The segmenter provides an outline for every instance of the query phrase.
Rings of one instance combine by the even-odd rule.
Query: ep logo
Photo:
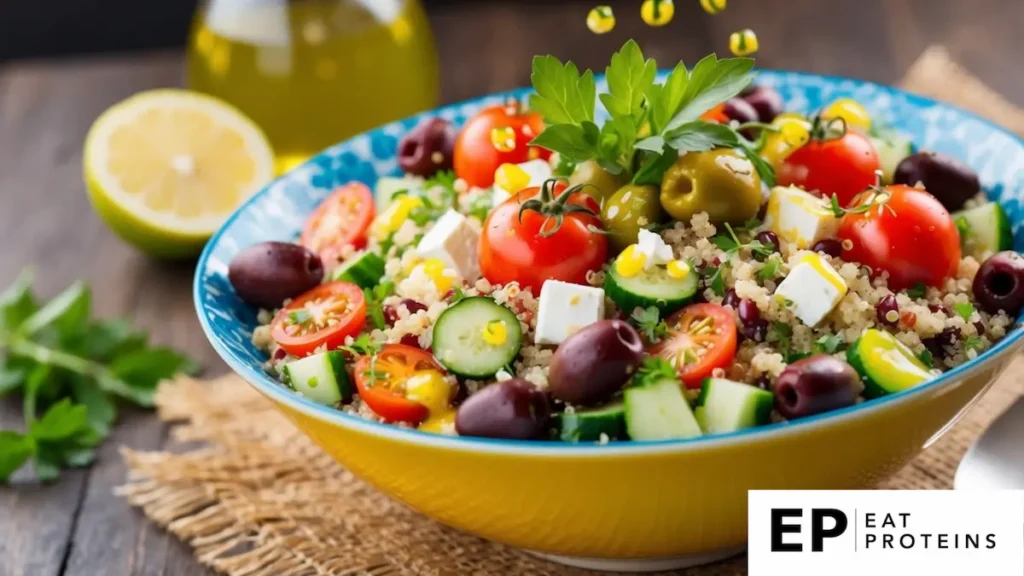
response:
[[[844,534],[849,526],[849,519],[843,511],[833,508],[813,508],[806,510],[799,508],[770,508],[770,548],[772,552],[805,552],[805,533],[809,534],[809,551],[823,552],[825,540],[839,537]]]

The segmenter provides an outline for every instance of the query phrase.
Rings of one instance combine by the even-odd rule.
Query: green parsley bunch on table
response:
[[[118,400],[149,408],[159,382],[181,372],[195,372],[199,367],[186,357],[168,348],[149,346],[147,334],[136,331],[123,319],[99,320],[92,318],[90,288],[82,282],[76,282],[48,302],[41,302],[32,294],[32,272],[23,272],[15,282],[0,295],[0,398],[7,401],[20,397],[25,423],[25,430],[0,430],[0,482],[6,482],[13,473],[32,460],[37,476],[44,481],[55,480],[63,468],[86,466],[92,462],[95,448],[108,436],[117,417]]]

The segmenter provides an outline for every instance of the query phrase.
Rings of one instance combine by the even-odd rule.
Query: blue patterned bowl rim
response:
[[[424,117],[439,115],[459,124],[480,108],[531,93],[525,88],[498,93],[449,105],[380,127],[332,146],[303,165],[273,181],[238,208],[208,242],[197,264],[193,295],[198,317],[208,340],[228,365],[260,392],[303,413],[327,422],[398,441],[489,453],[512,453],[551,457],[612,455],[708,449],[739,442],[758,441],[840,422],[874,410],[884,410],[947,385],[989,367],[996,367],[1021,346],[1024,330],[1019,324],[1004,338],[976,358],[920,386],[868,402],[803,419],[729,433],[676,440],[614,442],[610,444],[524,441],[443,436],[371,421],[307,400],[274,380],[260,368],[265,358],[249,341],[256,314],[237,299],[226,279],[226,266],[232,255],[245,246],[264,240],[294,239],[307,212],[341,180],[361,180],[371,186],[378,177],[398,174],[397,162],[390,158],[396,139]],[[839,97],[853,97],[866,106],[875,118],[910,136],[917,147],[952,154],[977,170],[988,197],[1000,201],[1013,225],[1016,250],[1024,252],[1024,236],[1019,232],[1024,222],[1024,141],[976,114],[892,87],[861,80],[800,72],[759,70],[757,82],[775,87],[783,94],[787,110],[808,113]],[[295,210],[284,192],[309,195],[307,210]],[[245,231],[234,229],[246,217],[258,232],[238,241]],[[599,92],[607,88],[602,76],[598,77]],[[364,160],[363,164],[350,164],[353,155]],[[338,167],[338,158],[348,159],[349,163]]]

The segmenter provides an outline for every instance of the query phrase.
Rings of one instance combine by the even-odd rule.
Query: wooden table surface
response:
[[[638,1],[612,3],[621,21],[613,33],[596,38],[582,24],[592,2],[464,2],[439,7],[431,15],[443,64],[443,101],[448,102],[528,84],[531,56],[549,52],[587,67],[604,66],[611,52],[629,37],[639,38],[647,53],[663,63],[681,59],[691,63],[713,49],[724,54],[728,33],[748,26],[758,31],[761,47],[759,66],[853,76],[881,82],[895,82],[928,44],[943,43],[956,59],[1018,105],[1024,105],[1024,75],[1019,73],[1024,41],[1018,25],[1024,21],[1024,1],[1001,0],[729,0],[729,10],[713,18],[702,13],[695,0],[677,0],[675,23],[662,29],[649,29],[638,20]],[[98,314],[128,316],[158,342],[184,349],[203,362],[209,374],[226,370],[207,343],[194,316],[191,298],[192,263],[155,263],[118,241],[93,214],[84,191],[81,176],[81,144],[93,119],[108,106],[142,89],[181,84],[183,59],[180,52],[0,65],[0,285],[7,285],[25,265],[35,265],[39,292],[50,296],[79,277],[91,282]],[[148,412],[125,410],[118,426],[91,468],[65,472],[57,483],[41,486],[27,480],[0,490],[0,576],[205,574],[186,547],[152,525],[111,492],[126,477],[118,446],[155,450],[168,444],[167,428]],[[0,427],[19,426],[17,401],[0,402]]]

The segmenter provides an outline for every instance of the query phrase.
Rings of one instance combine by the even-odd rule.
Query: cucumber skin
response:
[[[602,408],[571,413],[562,413],[556,418],[559,439],[566,442],[585,442],[598,441],[602,433],[606,434],[610,440],[623,440],[627,438],[625,415],[625,409],[622,403],[603,407]]]
[[[774,396],[770,391],[758,389],[751,393],[756,395],[756,409],[751,427],[761,426],[770,423],[771,413],[774,408]],[[704,409],[706,399],[710,392],[710,385],[714,378],[705,378],[702,384],[699,395],[696,402],[698,408]],[[732,384],[740,386],[751,386],[744,383],[728,381]],[[702,423],[702,429],[707,433],[706,423]],[[735,430],[745,429],[739,428]]]
[[[346,403],[350,402],[355,393],[354,387],[348,375],[344,354],[339,351],[329,351],[320,353],[326,355],[326,361],[329,363],[331,371],[336,381],[338,390],[340,394],[342,403]],[[293,381],[287,364],[282,369],[283,381],[293,390],[298,391]],[[303,358],[297,361],[307,360]]]
[[[998,230],[997,239],[997,245],[985,247],[993,252],[998,252],[1012,249],[1013,245],[1013,236],[1011,224],[1002,206],[996,202],[989,202],[989,203],[970,209],[957,212],[951,215],[955,223],[960,217],[965,218],[969,226],[975,221],[971,217],[972,214],[980,214],[981,210],[987,208],[995,212],[995,222],[989,224],[994,224]]]
[[[627,431],[631,439],[638,440],[666,439],[670,438],[675,439],[684,439],[702,436],[703,431],[693,411],[682,392],[680,391],[681,398],[685,409],[689,417],[689,421],[683,423],[684,427],[690,429],[685,431],[686,435],[668,437],[664,436],[657,438],[639,438],[635,437],[630,425],[631,421],[636,420],[635,414],[631,418],[631,406],[636,407],[635,403],[631,401],[632,395],[638,392],[643,392],[643,388],[628,388],[624,395],[624,400]],[[669,385],[680,387],[683,385],[675,380],[663,380],[649,385],[645,388],[665,386]]]
[[[604,285],[603,287],[607,296],[615,303],[618,308],[627,314],[631,314],[635,308],[647,308],[653,306],[658,309],[661,316],[665,317],[678,310],[693,300],[700,285],[695,285],[695,289],[688,296],[670,300],[658,299],[637,295],[620,285],[619,275],[614,270],[614,263],[606,272]],[[695,270],[690,274],[698,274]]]
[[[864,397],[870,399],[882,397],[891,392],[887,391],[870,377],[861,357],[860,346],[862,343],[863,338],[859,338],[847,349],[847,363],[860,375],[865,387],[863,393]]]
[[[385,273],[385,262],[380,256],[372,252],[364,252],[349,266],[347,262],[333,272],[331,277],[332,281],[346,281],[357,285],[362,288],[372,288],[378,284]],[[343,273],[338,271],[344,269]]]
[[[484,296],[466,297],[443,311],[433,326],[432,335],[433,344],[432,348],[435,352],[435,358],[450,372],[460,377],[476,379],[494,376],[501,368],[515,360],[521,350],[523,337],[521,327],[518,319],[512,310],[488,297]],[[517,341],[514,346],[515,350],[507,362],[497,367],[492,371],[486,371],[474,372],[460,369],[452,366],[437,353],[443,347],[444,337],[444,326],[453,320],[449,317],[445,322],[445,316],[450,314],[461,306],[468,305],[477,300],[483,300],[506,311],[509,316],[508,339]]]

